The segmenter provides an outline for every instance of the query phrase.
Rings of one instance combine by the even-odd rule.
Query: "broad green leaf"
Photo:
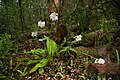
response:
[[[46,42],[47,48],[49,48],[49,38],[47,36],[43,36],[45,37],[47,41]]]
[[[32,73],[36,71],[39,67],[36,67],[41,64],[37,64],[36,66],[31,69],[29,73]]]
[[[117,49],[116,51],[117,58],[117,62],[118,66],[120,63],[120,59],[119,54]]]
[[[48,53],[51,54],[50,46],[51,48],[50,44],[50,40],[49,37],[45,36],[45,37],[47,41],[46,42]]]
[[[48,59],[43,59],[37,64],[36,65],[36,66],[31,69],[29,73],[32,73],[36,71],[39,67],[43,67],[47,65],[48,61]]]
[[[40,62],[40,63],[39,67],[43,67],[47,65],[48,61],[48,59],[42,59]]]
[[[12,67],[13,61],[11,58],[10,63],[10,67]]]
[[[52,44],[51,46],[52,41],[50,40],[49,39],[49,43],[48,46],[49,44],[48,52],[51,57],[52,54]]]
[[[47,43],[47,48],[49,55],[49,56],[53,56],[57,48],[57,44],[51,39],[49,37],[45,36],[46,40],[47,40],[46,45]]]
[[[51,49],[52,55],[52,57],[57,49],[57,44],[53,41],[51,41],[52,49],[51,47],[52,51]]]

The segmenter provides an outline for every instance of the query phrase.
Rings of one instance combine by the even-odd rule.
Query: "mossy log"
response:
[[[98,46],[99,41],[100,42],[106,44],[110,42],[109,39],[107,38],[111,38],[110,39],[113,37],[110,37],[115,35],[112,33],[116,33],[118,31],[116,29],[110,30],[105,30],[101,29],[99,30],[98,30],[94,32],[88,33],[82,37],[82,41],[79,42],[80,46],[91,47]],[[106,40],[106,42],[103,40],[106,39],[107,39],[108,39],[108,41]]]

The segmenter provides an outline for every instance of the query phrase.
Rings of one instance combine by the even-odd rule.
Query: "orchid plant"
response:
[[[31,36],[34,38],[35,37],[37,37],[38,32],[36,31],[37,32],[32,32]]]
[[[82,35],[81,34],[79,35],[74,37],[76,41],[81,41],[82,39]]]
[[[58,20],[58,13],[52,12],[54,13],[52,13],[49,15],[50,19],[52,22],[53,26],[55,26],[57,24],[54,22]],[[38,27],[43,28],[44,28],[46,24],[45,21],[40,21],[42,20],[38,21]],[[32,31],[31,35],[33,38],[37,37],[38,33],[37,31],[33,32]],[[41,39],[38,40],[41,41]],[[42,41],[43,41],[43,40],[42,39]]]
[[[94,63],[103,64],[105,64],[105,60],[101,58],[97,59],[96,59]]]
[[[50,14],[50,20],[55,21],[59,20],[58,19],[58,13],[53,12],[53,13]]]
[[[46,27],[45,26],[45,21],[38,21],[38,26],[42,28]]]

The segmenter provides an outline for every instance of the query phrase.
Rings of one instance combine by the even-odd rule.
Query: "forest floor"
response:
[[[16,77],[20,80],[84,80],[88,79],[93,80],[97,80],[99,74],[104,75],[106,75],[106,80],[119,80],[120,78],[120,70],[118,66],[116,64],[116,56],[114,56],[110,57],[110,65],[108,61],[108,64],[102,66],[98,64],[99,65],[93,65],[95,64],[90,62],[91,56],[98,58],[101,57],[105,59],[106,60],[108,60],[107,56],[111,56],[110,52],[111,53],[114,55],[116,55],[116,54],[115,50],[119,48],[117,47],[120,46],[120,43],[114,43],[109,46],[109,48],[105,46],[106,47],[98,47],[100,48],[92,47],[85,47],[81,46],[75,47],[73,48],[80,53],[75,56],[74,54],[69,56],[65,56],[63,55],[59,57],[53,57],[52,61],[48,61],[50,62],[44,68],[44,73],[40,74],[39,75],[38,71],[37,71],[33,73],[25,75],[26,76],[22,76]],[[10,71],[13,75],[11,76],[15,77],[21,74],[16,71],[19,70],[24,71],[24,70],[26,66],[30,68],[33,68],[29,65],[30,66],[26,65],[29,59],[34,60],[34,56],[25,54],[24,52],[27,51],[29,51],[33,49],[39,49],[37,48],[44,49],[46,45],[45,42],[40,42],[35,40],[37,39],[31,39],[27,41],[21,41],[18,48],[20,53],[14,54],[12,54],[12,60],[13,62],[12,67],[10,70]],[[6,63],[6,66],[10,66],[8,62],[9,62],[8,59],[5,59],[4,63]],[[91,52],[95,54],[92,55],[89,55]],[[110,69],[106,69],[109,68],[110,66]],[[29,69],[28,69],[26,70],[31,70]],[[32,66],[34,67],[33,64]],[[114,65],[116,66],[113,66]]]

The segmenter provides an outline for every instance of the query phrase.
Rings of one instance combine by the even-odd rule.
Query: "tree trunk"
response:
[[[20,21],[20,25],[22,29],[22,33],[23,32],[25,28],[25,24],[24,15],[23,11],[22,0],[19,0],[19,8],[20,14],[19,12]]]

